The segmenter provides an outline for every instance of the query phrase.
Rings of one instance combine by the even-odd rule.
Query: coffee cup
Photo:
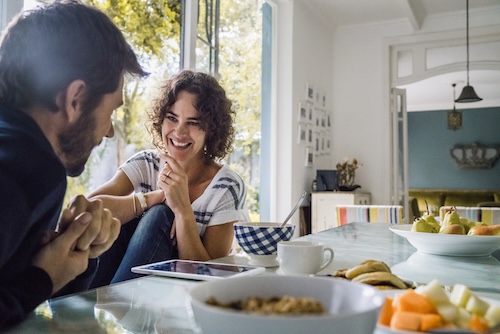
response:
[[[328,266],[332,261],[334,257],[334,252],[331,248],[325,247],[323,243],[304,241],[283,241],[278,243],[278,247],[277,258],[281,269],[284,273],[291,274],[315,274]],[[329,253],[328,257],[325,261],[325,253]]]

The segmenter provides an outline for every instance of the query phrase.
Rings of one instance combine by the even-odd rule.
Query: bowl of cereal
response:
[[[236,333],[248,334],[263,333],[326,333],[330,334],[341,333],[372,334],[375,328],[379,311],[385,299],[375,288],[367,285],[336,278],[326,277],[283,275],[270,275],[239,277],[201,283],[190,289],[189,298],[195,321],[203,334]]]
[[[295,226],[288,223],[283,226],[282,223],[260,222],[239,222],[234,224],[235,238],[242,249],[250,258],[249,264],[258,266],[269,267],[275,267],[279,265],[278,261],[276,260],[278,243],[281,241],[287,241],[291,239],[295,230]]]

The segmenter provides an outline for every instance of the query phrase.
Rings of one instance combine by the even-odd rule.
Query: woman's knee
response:
[[[158,204],[154,206],[153,206],[148,210],[145,212],[141,220],[152,220],[156,221],[159,220],[163,221],[167,220],[172,223],[174,216],[174,215],[171,209],[167,206],[163,204]]]
[[[162,205],[156,205],[150,208],[142,217],[138,227],[135,234],[151,234],[160,233],[160,232],[169,234],[171,229],[174,217],[173,213],[170,208],[165,205],[161,204]]]

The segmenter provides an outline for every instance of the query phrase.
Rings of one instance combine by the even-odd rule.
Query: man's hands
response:
[[[120,221],[112,216],[111,212],[107,209],[103,209],[101,200],[88,201],[83,195],[76,196],[69,206],[63,210],[58,226],[57,231],[48,233],[42,241],[42,247],[35,257],[32,264],[45,270],[51,278],[53,283],[53,294],[59,290],[87,269],[89,260],[97,257],[110,248],[120,232]]]
[[[92,220],[85,232],[79,237],[76,243],[76,249],[81,250],[85,250],[89,249],[89,258],[96,258],[110,248],[119,235],[121,224],[119,220],[113,217],[111,211],[103,207],[102,201],[98,200],[89,201],[83,195],[77,195],[68,206],[69,212],[65,210],[62,215],[58,227],[58,232],[64,232],[69,224],[80,214],[84,212],[88,212],[92,214]]]
[[[90,213],[81,213],[74,221],[64,232],[60,234],[54,233],[46,235],[46,239],[42,241],[46,243],[35,256],[33,261],[33,265],[41,268],[47,272],[51,279],[53,284],[53,288],[52,292],[55,293],[87,269],[89,256],[89,249],[85,250],[77,250],[75,247],[77,241],[82,235],[90,224],[92,217]]]

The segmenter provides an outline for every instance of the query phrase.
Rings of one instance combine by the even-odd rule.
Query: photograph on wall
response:
[[[314,138],[314,133],[313,126],[311,125],[307,125],[307,144],[312,146]]]
[[[322,131],[321,134],[321,146],[320,151],[322,155],[325,155],[326,153],[326,133]]]
[[[298,122],[307,122],[308,118],[308,112],[307,108],[305,104],[301,102],[299,102],[298,109]]]
[[[320,109],[314,108],[314,113],[313,111],[314,117],[315,118],[314,125],[318,128],[318,132],[321,125],[322,115],[322,111]]]
[[[311,167],[313,166],[314,154],[314,153],[311,147],[307,146],[305,149],[305,158],[306,156],[305,165],[307,167]]]
[[[307,82],[306,85],[306,99],[309,101],[314,102],[315,92],[312,86]]]
[[[323,94],[318,90],[316,90],[315,95],[315,103],[317,107],[322,107],[322,96]]]
[[[308,123],[312,124],[314,119],[314,107],[313,103],[309,102],[306,103],[307,122]]]
[[[298,144],[301,144],[306,142],[307,140],[307,127],[305,124],[301,123],[299,123],[298,126],[298,141],[297,139]]]

